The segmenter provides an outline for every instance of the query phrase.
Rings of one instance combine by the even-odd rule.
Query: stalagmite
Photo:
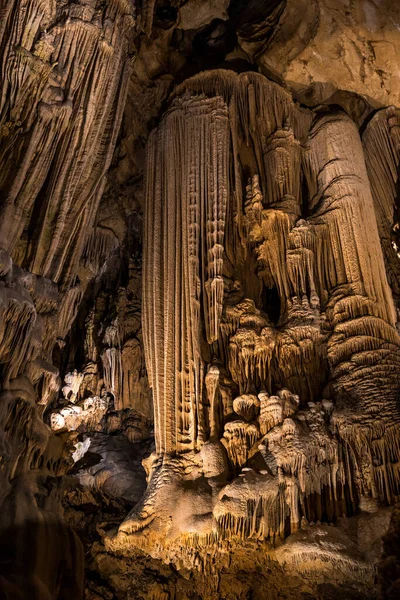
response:
[[[67,373],[64,378],[64,385],[61,390],[64,398],[72,403],[76,402],[81,384],[83,380],[83,374],[79,373],[76,369],[71,373]]]
[[[82,432],[85,428],[88,432],[96,429],[107,410],[110,400],[106,397],[90,397],[76,404],[71,402],[66,406],[60,409],[51,412],[50,417],[51,430],[58,432],[65,430],[70,431],[80,430]]]

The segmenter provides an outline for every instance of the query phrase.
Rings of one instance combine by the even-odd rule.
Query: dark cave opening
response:
[[[272,323],[272,324],[277,325],[280,318],[281,312],[281,301],[279,293],[276,285],[271,288],[264,286],[262,292],[262,307],[264,311],[268,316]]]
[[[397,249],[397,252],[400,252],[400,165],[398,165],[397,170],[397,179],[395,187],[395,191],[396,195],[394,200],[393,209],[393,223],[391,235],[392,239],[392,243],[394,243]]]
[[[302,173],[301,182],[301,210],[302,218],[307,219],[310,214],[310,208],[309,204],[310,200],[310,196],[306,177],[304,173]]]

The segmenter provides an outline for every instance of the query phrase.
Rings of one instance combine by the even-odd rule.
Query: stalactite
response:
[[[311,200],[310,209],[314,212],[309,222],[317,224],[321,222],[328,226],[337,272],[336,279],[337,285],[348,283],[355,294],[365,295],[376,301],[383,318],[394,326],[395,314],[392,296],[386,278],[376,222],[374,208],[359,135],[353,122],[343,114],[319,117],[311,130],[308,150],[305,154],[304,164],[306,171]],[[372,246],[376,252],[373,257],[367,248]],[[349,148],[354,149],[350,157],[348,152]]]
[[[31,333],[36,321],[36,312],[32,303],[24,297],[17,294],[11,289],[3,288],[1,298],[0,316],[1,322],[0,338],[1,351],[0,362],[9,364],[8,373],[8,378],[13,378],[20,372],[23,360],[27,351]]]
[[[258,129],[267,138],[278,129],[285,127],[292,127],[295,138],[302,140],[307,134],[313,114],[308,110],[300,109],[293,101],[291,96],[278,85],[256,73],[248,72],[237,74],[233,71],[217,69],[211,72],[203,72],[185,81],[175,89],[174,95],[179,96],[186,90],[194,94],[205,94],[209,96],[221,96],[227,101],[233,97],[237,108],[237,118],[234,124],[240,140],[245,139],[249,132],[254,132]],[[251,111],[251,104],[255,105]]]
[[[58,316],[59,330],[59,336],[62,340],[69,330],[77,314],[82,297],[82,291],[79,285],[75,285],[68,290],[63,296],[60,304]]]
[[[373,204],[361,146],[355,127],[343,114],[318,118],[311,132],[306,161],[314,213],[311,221],[316,224],[323,217],[328,228],[333,250],[343,268],[337,275],[337,288],[329,301],[327,313],[333,330],[328,341],[328,354],[333,384],[339,399],[334,415],[337,431],[354,451],[356,457],[364,455],[370,470],[366,490],[361,489],[361,493],[375,493],[375,485],[382,500],[391,500],[397,493],[397,485],[389,473],[393,468],[384,451],[381,455],[383,469],[375,468],[371,445],[374,438],[380,439],[382,446],[386,446],[389,432],[398,429],[400,418],[396,404],[399,391],[398,372],[400,353],[400,339],[395,326],[395,310],[392,296],[386,277]],[[350,160],[347,149],[351,144],[353,152]],[[360,439],[366,441],[364,448],[359,445]],[[385,404],[380,401],[385,390]],[[320,153],[323,145],[325,154]]]
[[[61,383],[58,370],[52,365],[41,359],[36,359],[35,361],[29,362],[26,369],[27,375],[29,379],[35,387],[38,399],[38,404],[47,407],[55,398],[60,389]]]
[[[237,420],[238,421],[231,421],[225,424],[224,432],[222,442],[226,446],[229,458],[230,458],[234,466],[242,466],[246,463],[249,456],[249,452],[256,442],[259,437],[259,431],[256,423],[249,423]]]
[[[118,246],[118,240],[112,231],[101,227],[95,227],[86,242],[82,255],[81,260],[85,266],[89,266],[96,275],[97,275],[104,264],[107,258],[109,258]]]
[[[276,348],[276,356],[279,366],[278,371],[275,375],[275,379],[279,381],[281,386],[286,385],[301,397],[303,403],[306,399],[317,400],[326,379],[326,345],[327,337],[321,330],[321,324],[320,320],[311,307],[305,296],[300,303],[299,298],[293,297],[288,322],[277,337]]]
[[[5,2],[5,19],[2,25],[2,71],[5,76],[0,94],[0,158],[2,165],[0,180],[2,195],[0,228],[2,243],[15,260],[29,264],[32,271],[61,283],[64,289],[68,289],[75,275],[86,237],[91,230],[104,185],[104,176],[110,164],[122,116],[130,70],[129,41],[133,30],[135,13],[133,4],[124,0],[112,0],[104,4],[73,4],[65,9],[65,18],[60,16],[56,3],[36,2],[21,6],[13,0]],[[28,239],[20,234],[28,231]]]
[[[255,380],[263,387],[270,388],[271,377],[270,370],[270,364],[272,359],[276,341],[269,328],[264,328],[259,334],[252,329],[239,328],[231,339],[229,347],[229,366],[233,379],[239,386],[240,394],[249,392],[252,385],[252,381]]]
[[[43,422],[35,403],[35,396],[33,388],[29,381],[25,377],[14,378],[9,390],[1,392],[1,400],[0,421],[1,429],[7,437],[6,451],[7,449],[6,461],[2,461],[3,475],[2,495],[6,495],[10,490],[10,481],[32,468],[37,468],[37,462],[44,453],[49,439],[49,429]],[[30,423],[30,427],[26,428],[26,423]]]
[[[161,452],[171,452],[177,448],[188,449],[205,440],[204,409],[202,405],[203,365],[200,355],[200,321],[202,313],[200,295],[203,287],[206,299],[203,309],[210,327],[208,335],[211,342],[218,331],[222,305],[221,253],[226,202],[228,195],[227,163],[229,134],[227,109],[221,99],[184,99],[177,101],[165,117],[159,132],[151,137],[147,156],[148,176],[146,191],[148,206],[145,225],[144,292],[143,309],[144,313],[146,357],[156,410],[157,449]],[[153,246],[154,238],[165,242],[156,253]],[[208,260],[200,264],[200,256],[203,251]],[[158,167],[156,177],[151,176],[156,163]],[[177,172],[176,164],[182,165]],[[166,268],[161,268],[160,259]],[[168,146],[168,152],[161,151]],[[163,215],[159,212],[162,205]]]
[[[217,439],[220,434],[220,429],[219,416],[218,403],[219,381],[220,373],[218,367],[212,364],[209,368],[205,377],[205,384],[207,392],[210,409],[210,415],[209,419],[210,423],[210,439]]]
[[[258,415],[260,408],[260,400],[255,395],[249,394],[244,394],[234,399],[233,404],[233,408],[235,413],[247,421],[251,421],[255,420]]]
[[[260,413],[259,417],[260,429],[261,434],[264,435],[274,427],[282,423],[284,419],[290,417],[296,412],[299,405],[299,397],[293,394],[284,388],[278,392],[278,395],[269,396],[267,392],[264,391],[260,392],[258,396],[260,404]]]
[[[290,225],[290,218],[287,213],[279,210],[270,210],[263,213],[263,220],[261,225],[263,240],[257,251],[258,253],[258,259],[262,272],[262,277],[267,288],[277,287],[283,306],[285,306],[285,300],[289,295],[289,288],[287,274],[286,260],[286,255]]]
[[[317,288],[319,280],[316,261],[317,253],[317,239],[313,226],[303,219],[299,219],[289,234],[288,249],[286,254],[288,275],[293,295],[300,298],[307,294],[310,300],[314,305],[319,304],[319,299],[323,294],[323,290]]]
[[[121,380],[122,376],[121,369],[121,353],[119,348],[112,347],[106,349],[101,356],[103,367],[104,383],[107,391],[111,392],[116,401],[118,407],[118,401],[121,388]]]
[[[265,198],[266,206],[284,207],[288,213],[293,215],[295,218],[300,216],[301,211],[300,202],[300,169],[301,165],[300,142],[295,137],[292,129],[286,126],[282,129],[278,129],[264,140],[264,157],[266,169],[266,179]]]

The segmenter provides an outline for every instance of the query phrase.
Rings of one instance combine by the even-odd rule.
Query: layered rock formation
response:
[[[400,498],[400,333],[400,237],[398,195],[400,105],[396,55],[400,52],[399,11],[391,2],[216,0],[105,0],[50,1],[0,1],[0,435],[1,449],[0,588],[6,598],[210,598],[396,598],[398,511],[391,508]]]

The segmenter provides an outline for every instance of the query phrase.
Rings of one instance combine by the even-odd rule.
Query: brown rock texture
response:
[[[400,497],[400,209],[399,198],[400,126],[400,8],[389,0],[0,0],[0,596],[6,598],[160,600],[328,599],[397,598],[399,582],[398,505]]]

